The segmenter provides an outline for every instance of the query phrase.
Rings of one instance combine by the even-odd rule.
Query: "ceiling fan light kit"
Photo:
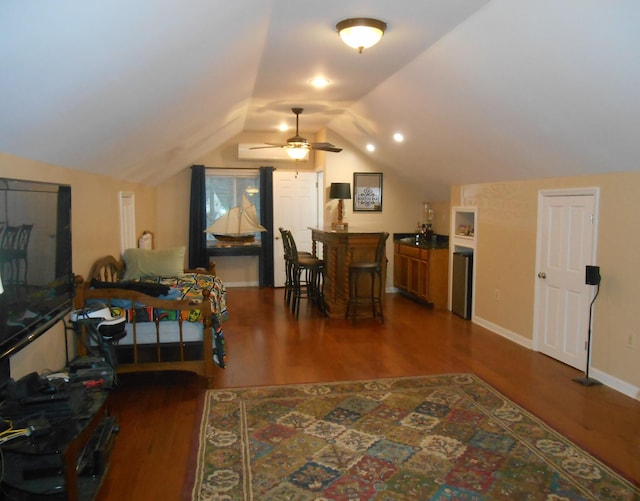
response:
[[[314,150],[333,152],[341,152],[343,148],[339,148],[328,142],[319,142],[309,143],[306,138],[299,136],[299,115],[303,112],[303,108],[292,108],[292,112],[296,115],[296,134],[287,140],[286,144],[278,144],[268,143],[268,146],[262,146],[252,147],[249,149],[280,148],[285,148],[289,157],[295,160],[301,160],[306,158],[309,151]]]
[[[356,49],[361,53],[365,49],[371,47],[380,41],[387,27],[386,23],[377,19],[367,18],[350,18],[337,23],[336,28],[343,42],[349,46]]]
[[[308,153],[310,149],[307,143],[299,143],[295,144],[291,142],[286,148],[287,153],[289,157],[295,160],[301,160],[307,157]]]

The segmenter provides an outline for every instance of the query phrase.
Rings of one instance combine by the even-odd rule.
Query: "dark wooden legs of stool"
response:
[[[386,260],[385,247],[389,234],[385,232],[380,235],[376,248],[376,253],[374,259],[367,261],[360,261],[352,262],[349,266],[349,299],[344,317],[348,319],[350,312],[354,323],[357,315],[357,309],[359,304],[371,304],[373,318],[375,318],[379,311],[381,322],[384,322],[382,303],[382,297],[384,284],[383,279],[384,275],[383,270]],[[368,296],[361,296],[358,291],[360,279],[365,277],[367,274],[370,282],[370,290]]]
[[[308,252],[298,252],[296,244],[290,230],[279,228],[282,237],[286,270],[285,289],[285,302],[298,319],[301,299],[308,298],[316,304],[326,317],[326,309],[323,292],[324,278],[324,262]]]
[[[326,315],[323,290],[323,266],[319,263],[315,265],[308,266],[295,264],[293,274],[292,299],[291,310],[297,319],[299,316],[299,311],[301,299],[306,298],[311,301]]]
[[[349,318],[350,314],[354,324],[356,319],[359,305],[371,305],[373,319],[379,315],[382,323],[384,323],[384,318],[382,304],[382,276],[374,269],[360,269],[356,267],[352,267],[349,271],[349,299],[345,314],[345,318]],[[364,274],[369,275],[370,282],[369,295],[360,295],[359,286],[360,279]]]

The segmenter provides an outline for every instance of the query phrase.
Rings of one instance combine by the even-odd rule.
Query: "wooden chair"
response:
[[[349,266],[349,299],[344,317],[348,319],[351,312],[353,321],[355,323],[358,305],[363,304],[371,304],[373,318],[379,313],[382,322],[384,322],[382,303],[382,296],[384,288],[383,277],[383,270],[385,258],[386,242],[389,236],[389,233],[382,233],[377,244],[375,256],[374,260],[364,262],[360,261],[352,262]],[[369,295],[360,295],[359,288],[360,277],[364,275],[369,275],[370,282]]]
[[[19,227],[14,244],[13,261],[16,273],[16,283],[25,285],[27,284],[28,270],[28,247],[33,226],[32,224],[30,225],[24,224]],[[24,270],[23,279],[20,281],[20,265],[21,261],[24,265]]]
[[[105,256],[105,257],[98,259],[92,266],[88,276],[89,281],[93,279],[104,282],[118,282],[121,278],[123,274],[123,264],[111,256]]]
[[[17,281],[17,272],[15,268],[15,254],[17,238],[20,231],[21,226],[13,226],[7,225],[0,238],[0,269],[4,284],[15,284]]]
[[[282,240],[284,253],[285,271],[285,292],[284,296],[286,304],[291,307],[294,289],[294,267],[295,259],[292,259],[292,252],[290,242],[290,231],[280,227],[279,230]],[[297,251],[297,256],[312,256],[311,252],[301,251]]]
[[[289,290],[285,289],[285,298],[296,318],[299,318],[299,311],[301,300],[305,298],[312,300],[321,310],[326,315],[323,290],[323,285],[324,261],[307,252],[298,252],[295,241],[290,231],[282,229],[281,232],[285,249],[285,255],[287,270],[287,278]]]

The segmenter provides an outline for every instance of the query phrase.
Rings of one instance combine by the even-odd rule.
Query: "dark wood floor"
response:
[[[586,387],[571,381],[579,372],[545,356],[526,349],[445,311],[436,311],[417,304],[398,294],[387,294],[384,325],[371,319],[359,320],[356,324],[340,319],[325,319],[303,303],[298,321],[294,321],[283,304],[282,289],[233,288],[228,290],[229,320],[223,325],[228,348],[228,368],[218,371],[215,387],[219,388],[449,373],[475,373],[501,392],[640,486],[640,403],[604,386]],[[111,398],[112,413],[119,419],[121,430],[112,454],[110,467],[98,500],[117,500],[180,499],[187,470],[192,435],[206,383],[193,374],[175,372],[123,375]]]

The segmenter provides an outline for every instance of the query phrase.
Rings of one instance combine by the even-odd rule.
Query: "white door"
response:
[[[278,228],[282,227],[291,231],[299,251],[311,251],[312,243],[310,227],[318,226],[319,222],[318,198],[320,194],[318,186],[318,174],[314,172],[302,172],[280,171],[276,170],[273,177],[274,193],[274,287],[283,287],[285,282],[284,250]]]
[[[589,308],[593,293],[593,287],[585,284],[586,265],[594,264],[595,250],[597,191],[592,189],[573,194],[567,194],[548,192],[540,194],[539,205],[536,302],[536,319],[534,325],[534,345],[535,349],[573,367],[584,370],[586,366]]]

